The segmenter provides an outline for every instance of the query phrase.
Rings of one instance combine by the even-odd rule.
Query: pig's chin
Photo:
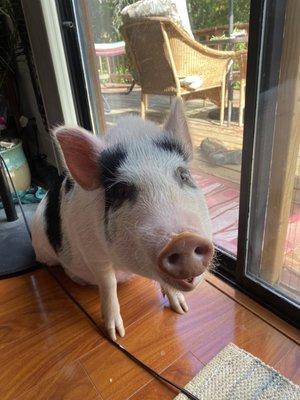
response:
[[[185,279],[177,279],[173,277],[166,274],[160,274],[161,277],[164,282],[176,289],[182,291],[187,291],[185,292],[191,291],[196,288],[199,283],[203,281],[204,277],[204,273],[202,273],[202,274],[198,276]]]

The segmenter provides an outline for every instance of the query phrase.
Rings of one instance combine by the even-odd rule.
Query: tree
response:
[[[187,0],[187,4],[190,18],[193,29],[198,29],[219,26],[228,24],[228,0]],[[234,0],[234,22],[246,23],[249,21],[250,1],[248,0]]]
[[[126,6],[135,2],[137,0],[89,0],[95,41],[99,43],[104,42],[114,42],[122,39],[119,29],[122,23],[121,18],[121,10]],[[228,0],[187,0],[187,4],[191,23],[193,29],[197,29],[228,24]],[[250,0],[234,0],[234,22],[246,23],[249,19]]]
[[[135,2],[137,0],[89,0],[92,22],[93,27],[94,39],[96,43],[106,43],[115,42],[123,39],[122,38],[119,29],[122,24],[121,15],[121,10],[126,6]]]

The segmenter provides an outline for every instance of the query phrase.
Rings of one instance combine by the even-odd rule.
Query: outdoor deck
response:
[[[217,218],[218,230],[214,232],[217,243],[232,252],[236,253],[237,238],[239,189],[241,170],[241,165],[226,165],[221,167],[212,165],[200,151],[199,146],[204,138],[218,139],[229,149],[242,149],[243,141],[243,128],[238,126],[238,116],[237,101],[235,101],[231,126],[219,126],[219,110],[211,103],[200,100],[191,100],[186,103],[186,110],[195,150],[192,165],[192,171],[200,176],[198,180],[207,197],[212,219]],[[129,94],[125,94],[128,87],[107,87],[103,86],[102,91],[106,105],[110,107],[110,112],[106,112],[106,122],[108,127],[114,125],[119,118],[130,113],[140,114],[140,91],[137,87]],[[296,233],[299,222],[295,222],[289,228],[287,249],[282,274],[281,284],[296,292],[300,291],[300,235]],[[166,117],[170,107],[170,98],[165,96],[149,96],[149,103],[146,118],[162,123]],[[298,157],[297,175],[295,180],[294,201],[290,215],[298,214],[300,199],[300,186],[299,182],[300,172],[300,157]],[[216,202],[216,198],[220,198],[220,196],[224,198],[224,202]],[[222,209],[222,217],[220,221],[220,209]],[[239,95],[237,91],[235,98]]]

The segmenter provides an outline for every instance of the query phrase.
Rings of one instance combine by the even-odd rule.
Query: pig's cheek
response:
[[[109,244],[112,257],[118,265],[122,268],[128,268],[132,269],[132,264],[134,263],[134,259],[136,251],[134,237],[133,233],[128,226],[127,220],[121,217],[123,216],[119,213],[111,217],[109,225],[109,234],[110,242]]]
[[[165,231],[165,230],[161,228],[156,226],[153,222],[148,224],[146,220],[145,223],[140,225],[138,228],[138,234],[137,232],[138,237],[139,247],[143,250],[144,255],[152,264],[156,264],[157,259],[159,254],[161,250],[168,241],[169,237]]]
[[[156,258],[151,254],[155,255],[150,244],[145,240],[145,236],[141,237],[139,230],[133,224],[130,228],[130,232],[126,231],[119,231],[116,240],[114,243],[113,248],[115,252],[115,257],[117,257],[119,261],[121,268],[125,268],[135,273],[152,278],[153,278],[154,262],[152,261]]]
[[[116,239],[121,237],[119,236],[125,235],[126,233],[126,228],[128,224],[128,218],[126,218],[126,208],[124,211],[124,207],[122,207],[115,209],[116,210],[111,209],[108,214],[108,230],[110,234],[110,237]]]
[[[117,224],[115,219],[113,215],[111,213],[108,218],[107,226],[107,230],[109,241],[109,242],[113,242],[116,240],[117,232]]]

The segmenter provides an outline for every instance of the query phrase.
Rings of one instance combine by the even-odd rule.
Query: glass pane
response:
[[[237,247],[239,200],[239,190],[243,136],[243,121],[246,78],[249,9],[250,1],[240,0],[230,2],[224,0],[217,3],[200,0],[171,0],[167,1],[153,0],[144,0],[136,4],[134,0],[88,0],[89,12],[88,21],[83,19],[79,11],[78,22],[92,27],[94,52],[101,87],[93,87],[100,92],[106,128],[114,125],[126,114],[144,114],[146,118],[162,124],[168,113],[172,97],[181,95],[186,101],[186,112],[194,146],[194,159],[192,163],[192,171],[197,181],[203,189],[209,206],[216,245],[231,254],[236,255]],[[81,35],[82,42],[88,40],[86,35]]]
[[[300,303],[300,205],[299,188],[300,159],[299,148],[300,138],[299,121],[300,109],[299,105],[300,87],[299,81],[300,67],[300,31],[298,22],[300,15],[299,2],[287,2],[287,6],[284,24],[277,18],[277,23],[282,24],[282,29],[275,24],[273,37],[262,50],[263,55],[267,54],[269,58],[263,57],[261,76],[265,76],[267,71],[270,76],[278,75],[278,83],[265,91],[261,90],[258,102],[264,106],[258,109],[258,121],[254,154],[254,164],[250,219],[250,232],[248,248],[247,274],[293,301]],[[270,60],[280,48],[279,62],[270,63]],[[274,114],[271,118],[269,109],[274,108]]]

